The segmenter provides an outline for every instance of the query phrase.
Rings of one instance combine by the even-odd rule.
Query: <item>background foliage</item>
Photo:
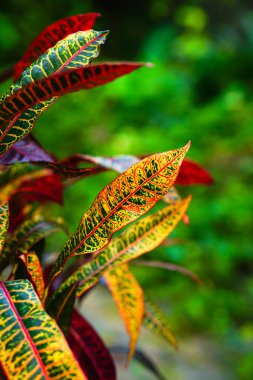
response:
[[[69,2],[65,0],[37,2],[10,0],[1,4],[0,21],[1,69],[5,69],[19,59],[30,41],[46,26],[58,19],[73,14],[93,11],[103,13],[95,28],[101,30],[109,28],[111,32],[107,44],[102,48],[100,60],[125,59],[139,61],[151,61],[156,65],[152,68],[144,68],[104,87],[64,97],[40,118],[34,132],[45,147],[60,158],[76,152],[98,155],[137,154],[149,154],[184,145],[190,138],[192,145],[189,156],[196,160],[211,172],[215,179],[213,187],[192,187],[193,200],[189,210],[190,226],[180,225],[173,236],[185,238],[185,243],[171,247],[164,247],[156,251],[157,259],[164,258],[174,263],[185,266],[199,275],[203,281],[203,286],[198,287],[187,278],[170,272],[153,269],[143,271],[140,266],[134,270],[145,290],[153,297],[157,297],[170,314],[171,323],[182,341],[198,336],[213,341],[214,347],[223,346],[222,369],[211,380],[222,379],[227,370],[231,379],[251,380],[253,372],[252,348],[253,344],[252,300],[253,294],[252,261],[252,212],[253,200],[251,192],[253,169],[252,161],[253,87],[253,8],[249,1],[173,1],[159,0],[118,2],[93,0]],[[80,216],[80,210],[85,210],[91,203],[95,194],[113,178],[113,173],[107,173],[99,176],[85,179],[66,190],[64,208],[55,207],[57,213],[67,218],[72,232]],[[57,241],[51,240],[49,245],[60,248],[65,239],[59,235]],[[203,344],[200,339],[191,341],[192,346]],[[1,85],[2,93],[8,85]]]

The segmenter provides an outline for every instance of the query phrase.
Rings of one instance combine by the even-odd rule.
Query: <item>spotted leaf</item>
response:
[[[77,295],[80,296],[92,286],[97,283],[106,270],[134,259],[154,249],[160,245],[174,229],[185,213],[188,207],[190,201],[190,197],[186,198],[188,199],[177,202],[177,204],[168,206],[159,211],[136,222],[124,231],[113,240],[109,246],[99,253],[89,262],[85,264],[74,272],[58,289],[55,293],[53,299],[57,298],[59,294],[74,284],[78,283]]]
[[[33,378],[34,379],[64,379],[68,380],[75,379],[87,379],[73,355],[63,335],[55,322],[44,310],[40,301],[31,284],[28,280],[15,280],[17,281],[0,282],[0,302],[1,306],[0,317],[1,321],[0,326],[0,342],[1,346],[0,355],[0,361],[8,379],[12,380]]]
[[[64,65],[57,73],[49,72],[44,78],[42,75],[34,80],[23,85],[17,85],[15,92],[9,93],[5,100],[0,105],[0,127],[2,120],[2,125],[8,121],[10,121],[18,115],[23,112],[22,116],[12,125],[18,125],[21,129],[29,120],[29,115],[31,115],[30,124],[34,123],[37,118],[44,110],[46,106],[49,106],[57,99],[49,100],[53,97],[58,97],[68,93],[74,92],[83,89],[90,89],[110,82],[121,76],[129,73],[144,65],[136,63],[106,63],[94,65],[87,67],[82,67],[87,65],[87,58],[86,61],[79,62],[76,68],[73,66],[71,70],[63,71]],[[89,58],[90,60],[95,57],[95,52],[93,57]],[[30,132],[32,127],[28,127]],[[41,102],[36,106],[34,104]],[[51,76],[47,78],[50,74]]]
[[[61,19],[46,27],[33,41],[29,46],[27,50],[23,56],[17,63],[14,68],[14,79],[17,80],[18,78],[27,67],[35,61],[50,48],[54,46],[59,40],[63,39],[70,34],[80,31],[88,30],[92,28],[96,19],[100,15],[97,13],[90,13],[88,14],[82,14],[71,16]]]
[[[34,99],[33,107],[30,107],[29,103],[34,96],[33,94],[26,95],[22,100],[18,99],[16,103],[9,103],[10,97],[23,87],[29,84],[62,71],[87,66],[99,53],[99,47],[104,42],[108,32],[97,32],[89,29],[89,31],[79,32],[70,35],[63,39],[41,56],[25,70],[19,78],[2,97],[1,102],[2,114],[0,110],[0,125],[1,129],[0,144],[0,155],[10,148],[15,142],[22,138],[31,131],[35,121],[43,111],[56,101],[53,93],[47,98],[48,100],[38,103],[38,100]]]
[[[156,203],[160,199],[167,193],[174,183],[181,164],[184,157],[189,148],[189,144],[186,146],[176,150],[150,156],[137,163],[119,176],[99,193],[89,210],[84,214],[78,227],[61,252],[52,270],[50,278],[50,283],[62,270],[67,260],[72,256],[96,252],[102,249],[110,243],[113,234],[151,209]]]
[[[138,339],[142,323],[144,312],[144,307],[143,292],[139,284],[136,279],[130,271],[127,264],[123,264],[112,269],[107,270],[104,275],[107,285],[111,292],[120,314],[123,320],[130,339],[128,361],[130,361],[134,353],[136,344]]]

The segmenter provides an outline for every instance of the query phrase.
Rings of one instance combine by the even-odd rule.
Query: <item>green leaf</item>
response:
[[[137,163],[120,175],[110,184],[103,189],[97,196],[89,210],[84,214],[78,227],[63,249],[56,262],[50,275],[49,286],[52,281],[62,270],[67,260],[72,256],[96,252],[102,249],[109,244],[114,233],[144,214],[152,208],[158,200],[162,198],[169,190],[173,185],[184,157],[189,148],[189,144],[184,147],[179,149],[158,154],[152,155]]]
[[[7,379],[13,380],[22,379],[67,379],[86,379],[72,353],[63,335],[55,322],[44,310],[30,282],[26,280],[15,280],[17,281],[0,282],[0,302],[1,306],[0,315],[0,344],[1,348],[0,353],[0,361],[4,369]]]

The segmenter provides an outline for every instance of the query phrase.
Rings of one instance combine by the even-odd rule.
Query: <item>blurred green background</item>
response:
[[[34,130],[36,136],[47,149],[61,158],[76,152],[98,155],[137,154],[149,154],[179,147],[191,140],[192,145],[188,156],[203,165],[214,177],[215,184],[209,187],[197,186],[178,189],[182,195],[193,194],[193,199],[189,210],[190,226],[185,226],[182,222],[173,235],[185,239],[183,244],[159,249],[145,257],[165,260],[184,266],[199,275],[204,284],[201,288],[182,275],[162,270],[134,268],[134,272],[147,293],[161,305],[168,314],[183,350],[175,354],[159,340],[154,343],[162,348],[154,358],[159,364],[159,355],[167,355],[161,368],[169,380],[194,380],[253,380],[253,278],[252,241],[253,112],[253,2],[234,0],[221,1],[211,0],[179,1],[159,0],[101,1],[97,0],[73,1],[61,0],[53,1],[9,0],[0,5],[0,23],[1,69],[7,68],[18,60],[34,37],[47,25],[64,16],[93,11],[102,13],[96,24],[96,30],[111,29],[107,43],[101,50],[99,61],[122,60],[146,61],[155,63],[154,68],[143,68],[106,86],[89,91],[69,95],[62,98],[40,118]],[[66,190],[64,209],[55,208],[56,212],[65,216],[72,232],[76,226],[83,211],[88,208],[98,191],[116,176],[113,172],[83,180]],[[123,379],[149,379],[149,375],[133,365]],[[153,349],[148,336],[147,341],[141,340],[140,347],[148,352]],[[53,244],[59,248],[63,242],[60,236]],[[101,317],[97,328],[111,330],[109,325],[101,326]],[[9,83],[0,86],[3,93]],[[120,343],[115,335],[113,343]],[[108,297],[104,291],[101,298]]]

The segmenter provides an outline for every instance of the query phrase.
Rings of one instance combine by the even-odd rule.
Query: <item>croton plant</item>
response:
[[[140,358],[135,349],[142,324],[164,337],[173,347],[177,345],[166,318],[156,304],[145,298],[142,289],[130,269],[131,261],[163,244],[172,244],[174,240],[167,238],[182,218],[187,223],[186,213],[191,198],[181,199],[173,184],[208,184],[212,182],[210,175],[194,161],[184,159],[190,144],[180,148],[142,158],[131,156],[106,157],[75,154],[60,161],[48,153],[30,133],[38,117],[60,97],[68,93],[92,88],[109,82],[143,66],[143,64],[126,62],[92,64],[93,60],[98,56],[101,45],[105,42],[108,32],[91,30],[98,14],[93,13],[72,16],[59,20],[42,31],[11,71],[2,75],[2,79],[7,79],[7,74],[13,75],[14,82],[1,98],[0,109],[0,173],[0,273],[0,379],[64,379],[115,380],[116,376],[114,363],[110,353],[95,330],[75,306],[76,300],[101,281],[112,295],[129,336],[128,363],[133,357]],[[66,225],[62,220],[50,214],[45,204],[49,202],[62,203],[64,188],[77,180],[83,180],[87,176],[96,175],[107,170],[114,170],[120,174],[97,195],[89,209],[85,211],[74,233],[69,236],[65,245],[56,257],[45,251],[43,242],[48,235],[60,230],[66,231]],[[199,281],[195,275],[183,268],[170,264],[155,261],[153,265],[182,272]],[[160,211],[144,216],[157,202],[161,203]],[[158,372],[146,358],[143,362],[158,376]],[[114,239],[113,234],[124,228]],[[141,264],[152,265],[152,260]]]

